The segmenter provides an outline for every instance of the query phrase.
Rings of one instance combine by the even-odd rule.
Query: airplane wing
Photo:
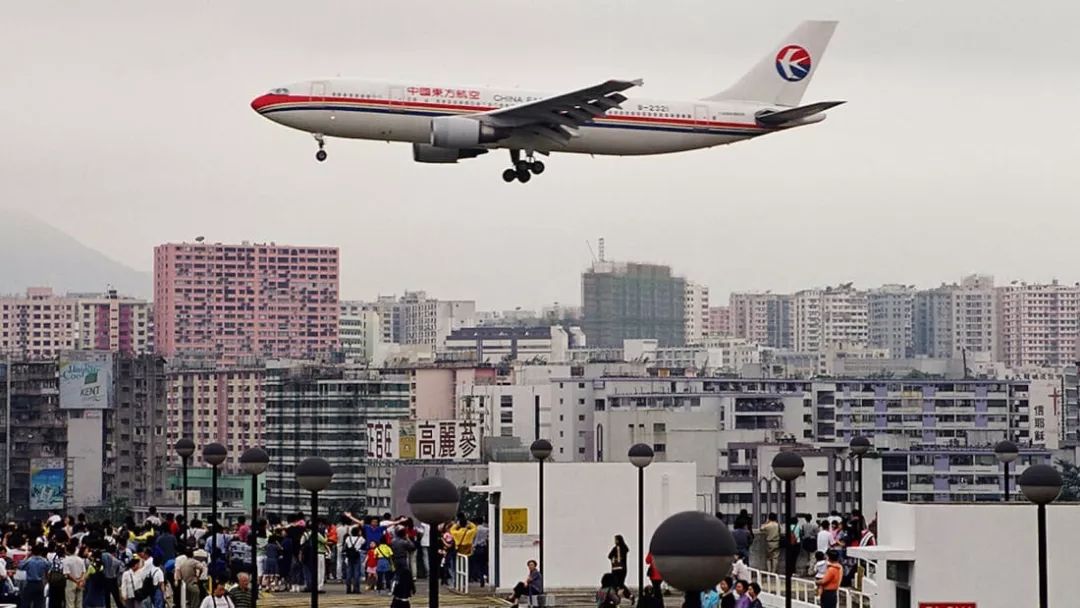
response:
[[[542,99],[478,114],[472,116],[489,126],[514,129],[515,134],[534,135],[563,146],[577,134],[578,129],[615,108],[628,99],[621,92],[644,83],[641,79],[631,80],[609,80],[600,84]]]

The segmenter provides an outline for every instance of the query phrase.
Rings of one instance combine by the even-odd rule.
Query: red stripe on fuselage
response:
[[[404,109],[439,109],[478,112],[485,112],[501,109],[499,106],[467,105],[368,98],[356,98],[332,96],[321,97],[297,95],[267,94],[256,99],[251,105],[255,110],[260,111],[275,105],[304,103],[321,104],[327,103],[344,104],[372,105],[388,107],[400,107]],[[689,119],[641,116],[625,116],[608,114],[596,120],[631,122],[640,122],[691,127],[713,127],[769,129],[758,124]]]

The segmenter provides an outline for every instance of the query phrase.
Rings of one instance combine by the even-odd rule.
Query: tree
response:
[[[1080,467],[1059,458],[1056,463],[1061,470],[1063,481],[1062,490],[1058,500],[1067,501],[1076,501],[1080,500]]]
[[[477,493],[471,492],[467,487],[463,486],[459,489],[460,498],[459,501],[459,511],[465,514],[466,518],[470,521],[476,522],[481,518],[486,519],[488,515],[488,495],[485,493]]]

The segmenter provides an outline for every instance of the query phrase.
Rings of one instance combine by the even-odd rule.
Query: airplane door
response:
[[[327,83],[322,81],[317,81],[311,83],[310,97],[310,101],[315,102],[320,102],[324,105],[327,100]],[[336,119],[335,118],[332,108],[326,108],[330,110],[329,117],[332,120]]]
[[[710,118],[709,111],[709,107],[704,105],[696,105],[694,108],[694,127],[695,131],[706,131]]]

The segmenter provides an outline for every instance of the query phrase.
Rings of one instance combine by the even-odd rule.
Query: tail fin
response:
[[[837,21],[804,21],[737,82],[727,89],[705,99],[710,101],[723,100],[753,101],[785,106],[797,106],[816,69],[837,25]]]

